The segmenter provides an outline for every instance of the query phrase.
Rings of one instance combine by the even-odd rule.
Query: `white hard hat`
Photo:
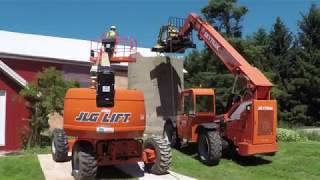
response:
[[[111,26],[110,29],[116,29],[116,26]]]

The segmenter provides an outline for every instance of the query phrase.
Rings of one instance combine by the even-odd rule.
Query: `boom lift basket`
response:
[[[110,63],[130,62],[134,62],[136,61],[137,47],[137,43],[135,39],[123,37],[117,37],[115,43],[113,54],[112,54],[110,60],[109,58]],[[93,64],[97,64],[96,65],[100,63],[102,58],[102,54],[104,53],[104,48],[102,45],[102,41],[100,40],[98,41],[91,41],[90,50],[91,48],[90,60]]]
[[[158,37],[157,44],[156,46],[152,48],[152,51],[157,52],[167,52],[184,53],[185,49],[190,48],[195,48],[196,46],[193,42],[193,37],[192,32],[191,32],[186,35],[182,35],[181,36],[180,31],[183,27],[185,22],[185,18],[171,17],[170,17],[167,24],[161,27],[160,30]]]

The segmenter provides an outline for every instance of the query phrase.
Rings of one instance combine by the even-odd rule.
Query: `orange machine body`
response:
[[[137,90],[117,89],[115,92],[115,105],[112,107],[107,108],[107,107],[100,108],[96,106],[96,90],[88,88],[70,88],[67,92],[64,103],[64,130],[71,136],[76,136],[80,138],[96,139],[97,140],[133,138],[141,138],[145,129],[145,113],[143,93]]]
[[[227,122],[226,130],[224,134],[226,138],[232,141],[238,148],[239,154],[244,155],[265,154],[277,152],[276,134],[277,120],[277,104],[276,100],[249,100],[240,104],[236,109],[232,110],[225,114],[223,120]]]
[[[239,154],[247,156],[258,154],[271,154],[277,151],[276,135],[277,119],[277,101],[272,99],[271,94],[272,83],[267,78],[259,69],[249,64],[246,60],[213,26],[194,13],[190,13],[186,20],[179,18],[170,18],[168,24],[172,27],[179,31],[178,36],[170,39],[167,35],[163,37],[163,32],[169,32],[169,26],[163,26],[160,30],[158,41],[158,46],[153,47],[153,51],[174,53],[185,52],[185,49],[195,47],[192,41],[192,30],[196,31],[199,39],[203,41],[226,67],[230,73],[234,75],[235,79],[227,105],[226,110],[223,110],[224,114],[216,115],[215,106],[215,95],[213,90],[205,89],[188,89],[180,93],[181,100],[176,124],[179,138],[191,141],[197,141],[198,131],[198,127],[203,128],[209,131],[219,131],[221,137],[237,147]],[[201,107],[200,109],[206,109],[206,112],[197,112],[197,97],[204,96],[211,96],[209,103],[208,98],[204,104],[210,105],[210,109]],[[186,109],[185,106],[191,106]],[[185,98],[188,99],[186,104]],[[167,31],[162,30],[167,28]]]
[[[66,93],[64,105],[64,129],[68,135],[76,138],[69,141],[69,150],[71,151],[77,143],[81,143],[83,141],[91,143],[96,153],[97,163],[100,165],[108,165],[134,163],[140,161],[150,162],[150,155],[143,148],[143,143],[142,139],[146,121],[145,118],[145,110],[143,93],[137,90],[117,89],[115,91],[115,103],[113,107],[106,107],[100,108],[96,106],[96,90],[88,88],[71,88]]]
[[[249,100],[233,106],[237,108],[230,109],[227,113],[220,115],[216,115],[215,94],[214,90],[202,88],[203,89],[186,89],[180,93],[180,99],[178,115],[176,124],[179,138],[186,139],[191,142],[196,142],[198,139],[198,127],[206,123],[210,123],[214,122],[220,127],[215,127],[220,133],[223,138],[233,143],[238,149],[239,154],[244,156],[272,153],[277,151],[276,137],[277,117],[277,106],[275,100]],[[208,107],[213,108],[206,112],[198,112],[197,103],[197,97],[201,96],[210,96],[212,105]],[[188,112],[191,109],[185,108],[186,104],[185,100],[187,96],[191,96],[192,105],[192,113]]]

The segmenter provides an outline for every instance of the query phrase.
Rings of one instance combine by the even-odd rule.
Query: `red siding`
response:
[[[28,126],[28,122],[27,120],[30,116],[26,106],[26,102],[23,98],[19,96],[19,92],[21,88],[16,82],[12,80],[4,73],[0,71],[0,89],[5,90],[7,94],[6,109],[6,146],[0,146],[0,151],[2,150],[9,151],[14,150],[18,150],[21,148],[21,144],[20,140],[22,134]],[[60,70],[65,71],[65,65],[69,67],[66,69],[73,69],[73,71],[78,73],[79,79],[77,76],[67,77],[67,79],[72,79],[76,80],[83,81],[89,80],[88,76],[90,67],[89,66],[67,65],[55,63],[42,62],[21,60],[5,59],[0,59],[4,62],[11,68],[28,81],[35,80],[36,74],[44,68],[52,66]],[[66,77],[68,73],[66,70]]]
[[[36,78],[37,73],[44,69],[44,68],[49,67],[51,66],[61,70],[63,65],[51,63],[45,62],[28,61],[8,59],[0,59],[4,62],[17,73],[25,79],[25,80],[30,81],[34,80],[35,76]]]
[[[20,148],[20,133],[24,129],[28,122],[27,121],[23,121],[23,119],[28,117],[28,112],[25,106],[25,104],[24,100],[20,97],[19,96],[19,92],[21,88],[12,80],[8,79],[7,75],[2,72],[0,72],[0,89],[6,91],[6,125],[5,142],[6,146],[0,146],[0,150],[16,150]]]

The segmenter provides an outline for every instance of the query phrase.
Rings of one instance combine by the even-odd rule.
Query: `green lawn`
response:
[[[0,179],[3,180],[25,180],[29,179],[36,180],[43,180],[44,178],[41,168],[36,155],[26,154],[28,155],[24,155],[8,156],[0,157]]]
[[[320,142],[307,142],[305,143],[279,143],[280,151],[274,156],[267,156],[251,158],[246,158],[235,155],[230,155],[232,156],[222,158],[219,165],[209,167],[202,164],[197,160],[195,147],[188,147],[184,148],[179,151],[175,150],[173,152],[173,159],[172,170],[179,173],[200,179],[243,179],[247,180],[252,179],[298,179],[296,180],[305,179],[320,179]]]
[[[6,156],[0,157],[0,179],[3,180],[24,180],[28,179],[37,180],[43,180],[45,179],[38,161],[37,154],[46,154],[50,153],[50,146],[47,146],[43,147],[36,147],[25,150],[20,153],[14,153],[10,155]]]
[[[257,179],[313,179],[317,180],[320,179],[320,142],[307,142],[305,143],[279,143],[280,150],[274,157],[268,156],[249,158],[240,157],[236,155],[223,157],[219,165],[209,167],[200,163],[197,159],[195,146],[181,148],[181,151],[173,150],[173,161],[171,170],[182,174],[200,179],[246,179],[244,180]],[[22,155],[15,155],[0,157],[0,180],[23,180],[27,179],[40,180],[44,179],[39,162],[35,153],[48,153],[48,148],[38,149],[25,151]],[[100,170],[99,176],[105,178],[129,178],[136,179],[135,177],[131,177],[112,167],[105,168],[99,168]]]

